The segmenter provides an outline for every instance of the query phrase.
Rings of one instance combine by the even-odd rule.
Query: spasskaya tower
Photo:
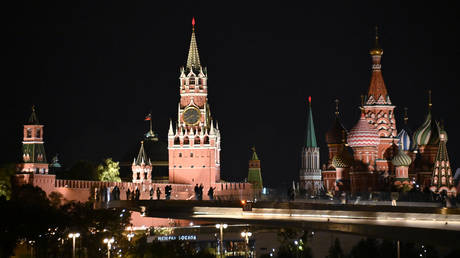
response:
[[[169,183],[202,184],[205,186],[209,186],[213,185],[220,180],[220,134],[218,125],[213,122],[207,98],[207,73],[206,68],[201,66],[197,45],[195,33],[195,18],[192,21],[192,33],[186,67],[181,67],[179,80],[180,84],[179,90],[180,96],[178,107],[177,121],[173,127],[173,121],[170,121],[168,136],[169,168]]]

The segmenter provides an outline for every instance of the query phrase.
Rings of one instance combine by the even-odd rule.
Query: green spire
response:
[[[39,125],[38,117],[36,113],[35,107],[33,104],[32,108],[32,112],[28,120],[28,123],[26,124],[33,125]]]
[[[250,149],[254,152],[253,153],[251,160],[259,160],[259,159],[256,152],[255,146],[254,146]]]
[[[309,110],[307,122],[307,136],[306,147],[318,147],[317,144],[315,132],[314,127],[312,112],[311,103],[311,97],[310,95],[308,99],[309,105]]]

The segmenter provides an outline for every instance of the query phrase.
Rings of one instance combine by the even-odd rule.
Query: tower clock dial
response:
[[[186,109],[183,114],[183,121],[188,125],[193,125],[197,124],[200,120],[201,114],[200,110],[194,107],[190,107]]]

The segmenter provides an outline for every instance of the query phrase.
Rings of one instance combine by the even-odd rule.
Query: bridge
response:
[[[229,223],[243,223],[269,226],[307,228],[312,230],[329,231],[354,234],[371,237],[405,241],[429,243],[444,246],[451,246],[460,244],[460,208],[454,208],[362,205],[309,203],[301,202],[261,202],[251,203],[252,209],[244,209],[240,201],[204,201],[182,200],[138,200],[126,201],[122,200],[105,203],[98,203],[97,208],[121,208],[140,212],[149,217],[169,218],[207,221],[211,223],[222,222]]]

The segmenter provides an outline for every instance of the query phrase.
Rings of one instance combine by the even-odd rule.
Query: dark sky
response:
[[[155,131],[166,140],[169,119],[177,116],[179,67],[185,64],[190,40],[192,15],[196,17],[198,46],[202,63],[208,67],[209,83],[209,100],[213,115],[219,122],[222,135],[222,177],[228,180],[240,180],[246,176],[250,145],[255,144],[262,162],[264,182],[270,186],[298,178],[300,150],[305,141],[306,113],[306,98],[311,94],[317,137],[322,149],[322,163],[326,159],[325,133],[333,121],[334,99],[339,97],[343,125],[350,129],[359,118],[360,94],[366,93],[369,85],[371,62],[368,51],[372,44],[374,26],[379,25],[384,52],[382,63],[383,74],[392,102],[396,105],[397,125],[402,125],[402,107],[408,107],[410,124],[414,130],[422,123],[427,111],[427,90],[433,90],[433,112],[437,119],[443,118],[449,135],[448,150],[455,169],[457,165],[456,155],[460,154],[458,87],[459,53],[457,8],[446,3],[435,5],[407,5],[393,1],[303,1],[303,6],[279,0],[277,4],[230,1],[230,4],[190,1],[9,1],[2,7],[3,43],[2,98],[0,105],[2,145],[0,163],[15,162],[21,154],[22,126],[29,115],[32,104],[37,106],[39,118],[45,125],[46,149],[49,161],[56,152],[66,167],[81,159],[99,162],[107,156],[119,160],[126,156],[134,157],[140,138],[148,129],[143,117],[152,109]]]

